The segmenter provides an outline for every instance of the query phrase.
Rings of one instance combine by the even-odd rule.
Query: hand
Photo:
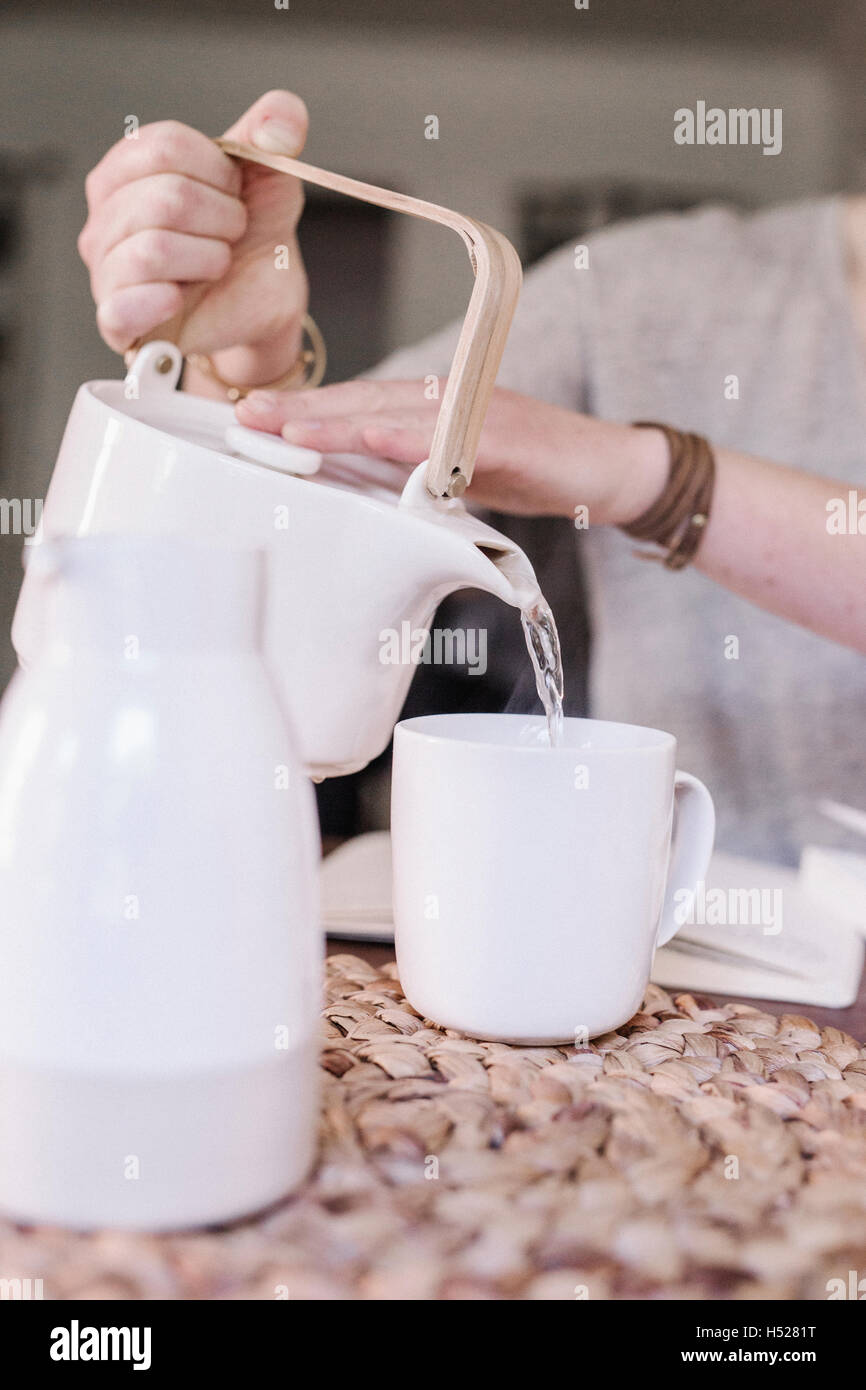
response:
[[[577,506],[587,506],[589,524],[622,524],[642,514],[662,491],[668,472],[667,444],[660,431],[603,422],[505,389],[495,389],[487,414],[468,498],[494,510],[523,515],[559,515],[575,518]],[[359,380],[302,392],[253,392],[236,406],[242,424],[281,435],[288,440],[324,453],[344,452],[375,456],[414,466],[428,459],[440,400],[426,400],[424,381],[373,381]]]
[[[304,203],[300,181],[254,164],[241,164],[222,153],[204,134],[177,122],[167,121],[141,127],[136,139],[121,139],[89,174],[86,183],[88,217],[77,244],[89,271],[99,330],[107,344],[118,352],[187,308],[191,287],[203,282],[211,286],[189,312],[179,344],[184,352],[213,353],[216,368],[224,378],[247,385],[275,380],[298,358],[308,287],[294,232]],[[270,152],[298,155],[307,133],[307,111],[299,96],[277,90],[263,95],[225,135]],[[289,269],[276,269],[274,249],[282,244],[289,248]]]

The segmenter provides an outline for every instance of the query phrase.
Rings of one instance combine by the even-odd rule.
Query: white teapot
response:
[[[429,462],[415,471],[398,494],[406,474],[394,465],[319,456],[238,425],[232,406],[176,391],[183,355],[168,339],[148,341],[135,355],[126,380],[83,384],[76,397],[47,496],[38,539],[99,533],[163,535],[266,549],[271,564],[264,648],[309,773],[316,778],[358,770],[386,747],[408,689],[415,666],[391,664],[382,656],[385,636],[409,623],[413,634],[426,629],[441,598],[461,586],[486,590],[523,609],[539,596],[530,562],[511,541],[470,515],[459,498],[471,477],[480,431],[518,293],[521,267],[512,246],[496,231],[456,213],[248,147],[223,143],[225,150],[380,205],[444,223],[460,233],[468,247],[477,279],[443,398]],[[37,575],[26,574],[13,626],[13,641],[23,667],[32,663],[43,639],[43,605]]]

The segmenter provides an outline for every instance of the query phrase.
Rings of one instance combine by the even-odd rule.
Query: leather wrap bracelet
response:
[[[677,430],[665,424],[649,421],[636,421],[634,427],[659,429],[668,441],[670,460],[668,479],[662,493],[644,514],[620,528],[632,538],[657,544],[666,548],[666,556],[646,551],[635,552],[642,558],[660,560],[668,569],[681,570],[693,560],[704,534],[709,517],[715,481],[715,460],[711,446],[703,436]]]

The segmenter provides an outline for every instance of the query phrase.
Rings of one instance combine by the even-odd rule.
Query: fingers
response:
[[[292,241],[292,231],[304,202],[301,182],[225,155],[208,136],[176,121],[163,121],[139,128],[135,138],[124,138],[111,148],[86,179],[88,218],[79,240],[79,250],[90,272],[99,328],[109,345],[119,351],[179,312],[185,300],[184,287],[192,282],[232,284],[238,271],[238,287],[259,252],[271,254],[275,245]],[[308,120],[305,104],[291,92],[266,92],[226,133],[234,139],[262,144],[262,148],[297,155],[306,139]],[[222,327],[217,337],[220,346],[247,343],[246,332],[260,336],[262,312],[250,313],[239,294],[233,298],[221,299]],[[292,277],[281,277],[280,292],[267,307],[276,333],[284,333],[287,316],[305,288],[301,259],[296,254]]]
[[[287,422],[298,423],[311,419],[319,420],[356,415],[371,417],[380,414],[411,410],[430,416],[431,423],[435,421],[445,383],[443,379],[437,383],[438,397],[431,399],[427,398],[431,387],[428,381],[382,381],[354,380],[306,391],[276,393],[272,392],[253,392],[236,406],[239,417],[245,425],[277,433]]]
[[[378,458],[414,465],[424,462],[430,457],[433,433],[431,429],[396,424],[391,426],[377,424],[366,427],[362,433],[363,448],[356,451]]]
[[[433,432],[432,426],[426,427],[423,421],[397,417],[383,420],[366,417],[345,417],[338,419],[285,425],[280,433],[288,442],[316,450],[324,454],[353,453],[388,459],[397,462],[412,464],[423,462],[429,455]]]
[[[226,274],[231,258],[231,249],[225,242],[214,238],[195,236],[163,229],[148,229],[136,233],[120,243],[97,265],[91,276],[92,293],[99,307],[103,308],[112,295],[119,289],[152,282],[214,282]]]
[[[104,340],[116,351],[124,351],[131,343],[181,312],[185,299],[182,283],[218,281],[226,273],[231,257],[230,247],[224,241],[162,230],[150,229],[133,234],[113,249],[91,274],[91,287],[97,306],[97,323]]]
[[[406,463],[420,462],[428,457],[435,427],[435,413],[405,410],[391,414],[375,414],[359,413],[326,416],[321,418],[295,418],[276,426],[271,432],[280,433],[287,441],[325,453],[359,453]],[[272,393],[253,393],[237,406],[238,417],[244,423],[263,429],[263,415],[256,413],[259,402],[254,398]],[[240,409],[246,403],[247,410]],[[281,398],[273,393],[277,401]]]
[[[153,282],[121,289],[97,308],[97,325],[104,340],[114,351],[123,352],[134,342],[156,326],[173,318],[183,308],[184,296],[179,284]]]
[[[79,240],[79,250],[91,273],[91,288],[97,304],[97,323],[106,342],[118,352],[180,311],[184,301],[181,282],[214,281],[224,275],[231,261],[231,245],[243,236],[248,215],[239,198],[243,181],[240,169],[204,135],[177,122],[165,121],[140,128],[136,139],[121,139],[85,180],[89,215]]]
[[[309,120],[306,106],[300,97],[288,91],[276,89],[268,92],[258,99],[238,121],[225,132],[225,137],[243,143],[252,143],[264,151],[295,156],[300,153],[306,140]]]
[[[236,197],[241,192],[242,176],[236,162],[227,156],[204,134],[175,121],[164,121],[141,127],[135,139],[125,138],[116,143],[88,175],[85,184],[88,208],[92,210],[123,185],[155,174],[168,173],[186,175]]]
[[[93,210],[79,238],[78,248],[83,260],[92,269],[113,249],[137,232],[159,228],[218,239],[233,243],[239,240],[246,228],[247,212],[241,200],[197,180],[175,173],[163,173],[144,177],[119,188]]]
[[[276,393],[255,390],[235,407],[239,420],[247,426],[281,434],[286,440],[327,453],[359,453],[411,464],[422,462],[429,456],[440,400],[428,398],[430,387],[429,381],[351,381],[309,391]],[[439,382],[439,396],[445,382]]]

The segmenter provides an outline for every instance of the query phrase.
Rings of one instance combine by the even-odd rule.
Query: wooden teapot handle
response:
[[[506,237],[486,224],[441,206],[322,169],[290,157],[262,152],[251,145],[220,139],[215,142],[226,154],[293,175],[302,180],[384,208],[445,225],[458,232],[468,249],[475,282],[448,377],[437,420],[426,475],[427,490],[435,497],[460,495],[471,482],[481,431],[519,293],[523,273],[517,253]],[[177,319],[139,340],[172,337],[178,330]],[[193,303],[210,287],[202,286]]]

